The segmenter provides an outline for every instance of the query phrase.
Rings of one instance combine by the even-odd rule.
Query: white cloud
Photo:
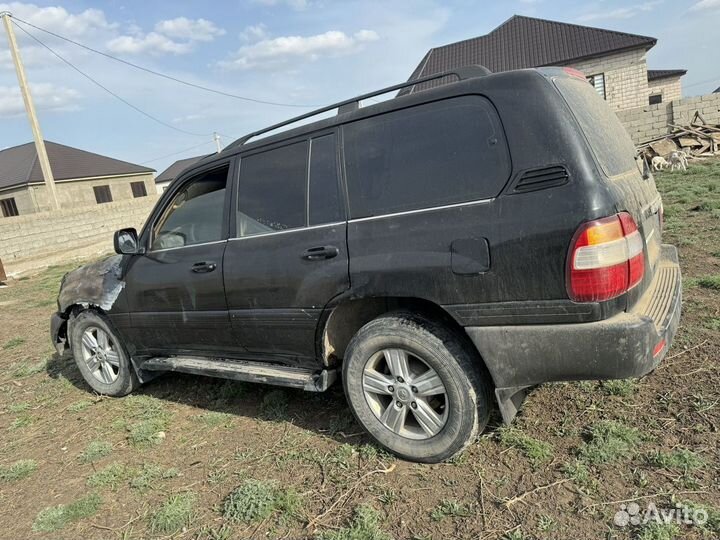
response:
[[[100,30],[108,30],[117,26],[108,22],[102,10],[94,9],[87,9],[77,14],[71,13],[62,7],[40,7],[34,4],[15,2],[10,3],[0,3],[0,11],[8,11],[18,18],[29,22],[40,27],[50,29],[59,34],[72,37],[79,37]]]
[[[51,83],[39,83],[37,84],[31,84],[31,91],[35,105],[38,110],[55,111],[66,111],[79,109],[77,103],[81,95],[75,90],[70,88],[55,85]],[[19,87],[15,86],[0,86],[0,116],[7,117],[24,114],[25,110]]]
[[[700,11],[720,9],[720,0],[701,0],[692,6],[691,5],[690,11]]]
[[[116,53],[133,54],[149,53],[155,55],[159,55],[168,53],[175,54],[184,54],[192,51],[192,44],[189,42],[177,42],[163,35],[156,32],[151,32],[144,35],[125,35],[114,38],[108,41],[106,45],[109,51]]]
[[[620,19],[626,19],[631,18],[642,13],[646,13],[651,11],[657,6],[663,2],[663,0],[652,0],[644,3],[627,5],[627,6],[615,9],[587,13],[576,18],[578,22],[589,22],[597,20]],[[706,0],[709,1],[718,1],[716,0]]]
[[[240,39],[247,42],[256,42],[268,38],[268,35],[266,25],[262,23],[246,27],[239,35]]]
[[[267,6],[274,6],[285,5],[293,9],[298,10],[303,10],[307,8],[310,4],[310,0],[253,0],[257,3]]]
[[[229,69],[248,69],[258,67],[272,67],[293,60],[308,60],[313,61],[322,56],[330,56],[349,53],[356,50],[365,43],[379,39],[378,33],[371,30],[361,30],[352,35],[348,35],[340,31],[333,30],[321,34],[310,36],[286,36],[269,39],[263,39],[254,44],[241,47],[231,60],[220,62],[220,66]]]
[[[207,42],[211,41],[216,37],[224,35],[226,33],[224,29],[218,27],[212,22],[202,18],[195,20],[189,19],[185,17],[180,17],[173,19],[160,21],[155,26],[155,31],[172,38],[186,39],[192,41],[200,41]]]

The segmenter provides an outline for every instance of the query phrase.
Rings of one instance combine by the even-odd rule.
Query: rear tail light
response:
[[[580,302],[609,300],[625,293],[640,282],[644,274],[644,243],[636,224],[631,215],[624,212],[613,216],[593,221],[583,224],[576,233],[572,241],[568,261],[567,280],[569,297],[573,300]]]

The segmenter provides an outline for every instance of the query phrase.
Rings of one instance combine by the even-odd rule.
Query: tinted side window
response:
[[[351,217],[357,218],[455,203],[493,197],[499,193],[509,176],[510,170],[509,154],[497,115],[487,100],[478,96],[464,96],[393,112],[348,124],[344,128],[344,147]]]
[[[241,158],[237,221],[237,236],[244,236],[303,227],[306,223],[306,196],[308,141],[297,143]]]
[[[309,226],[342,221],[343,215],[338,180],[338,173],[336,157],[336,147],[334,134],[311,139],[310,155],[309,186],[308,202],[309,206]]]
[[[225,223],[223,218],[228,167],[226,166],[198,176],[183,187],[175,196],[172,201],[167,207],[155,227],[153,249],[163,249],[222,240],[225,236]]]

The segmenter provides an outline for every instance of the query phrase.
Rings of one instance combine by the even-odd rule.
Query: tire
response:
[[[455,331],[442,324],[410,312],[393,312],[378,317],[361,328],[348,345],[342,368],[343,384],[348,402],[356,419],[378,443],[401,458],[416,462],[435,463],[448,460],[465,449],[486,426],[491,408],[489,386],[482,376],[482,360],[472,346]],[[408,367],[407,378],[399,382],[393,371],[402,371],[402,357]],[[383,394],[382,384],[394,381],[391,395]],[[438,378],[442,384],[444,395],[430,393],[439,391]],[[404,411],[405,419],[393,422]],[[434,415],[427,415],[428,407],[433,409]],[[387,410],[395,406],[397,412]]]
[[[80,313],[70,321],[70,344],[75,361],[84,379],[93,390],[100,394],[118,397],[127,395],[140,385],[137,375],[130,361],[126,350],[119,335],[104,317],[96,312],[87,310]],[[102,350],[93,357],[89,352],[89,347],[92,340],[87,338],[88,334],[95,339],[95,344]],[[95,370],[91,369],[93,365],[99,366]],[[102,337],[103,333],[107,338],[106,342]]]

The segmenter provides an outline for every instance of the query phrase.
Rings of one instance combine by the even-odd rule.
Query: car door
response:
[[[261,357],[294,363],[315,362],[315,333],[322,310],[332,298],[349,288],[348,261],[344,199],[341,195],[336,133],[332,131],[241,156],[234,217],[235,237],[229,240],[225,257],[224,277],[233,333],[242,346]]]
[[[229,230],[229,181],[232,162],[224,162],[179,181],[165,205],[154,213],[153,220],[144,232],[143,239],[146,243],[146,253],[135,257],[129,265],[126,274],[126,287],[134,341],[140,353],[173,353],[191,352],[197,354],[232,351],[238,349],[231,332],[224,289],[222,264]]]

